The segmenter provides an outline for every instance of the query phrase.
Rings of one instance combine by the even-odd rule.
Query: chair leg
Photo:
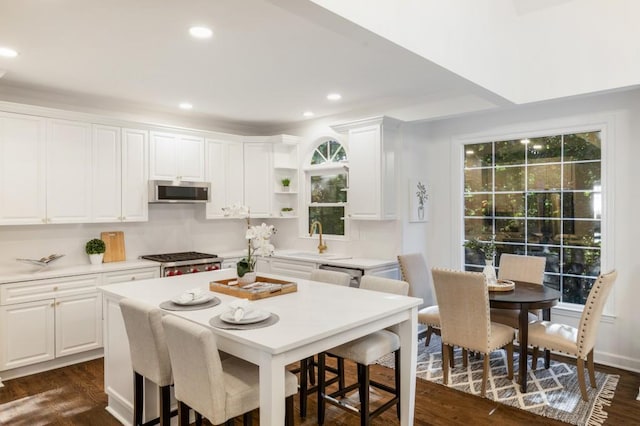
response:
[[[446,385],[448,384],[449,362],[449,349],[448,345],[443,344],[442,349],[442,362],[443,380],[443,384]]]
[[[202,421],[203,419],[201,414],[197,412],[195,412],[195,425],[198,426],[202,426]]]
[[[592,350],[588,353],[587,358],[587,366],[589,374],[589,377],[592,388],[596,388],[595,370],[594,367],[594,357],[593,350]]]
[[[588,395],[587,395],[585,379],[584,370],[585,364],[584,366],[584,361],[582,358],[578,358],[577,361],[577,371],[579,384],[581,392],[582,398],[584,401],[588,401]]]
[[[531,367],[532,371],[535,371],[537,369],[538,351],[539,350],[538,347],[533,347],[532,350],[532,360]]]
[[[243,425],[246,426],[252,426],[252,413],[250,412],[248,412],[243,414]],[[231,421],[232,422],[233,422],[232,418]]]
[[[345,375],[344,362],[344,358],[338,356],[337,361],[337,369],[339,377],[338,383],[339,389],[339,390],[343,390],[345,387]]]
[[[321,352],[318,356],[318,374],[317,397],[317,417],[319,425],[323,425],[324,421],[325,409],[325,402],[324,398],[325,390],[325,354]]]
[[[462,351],[462,355],[463,367],[466,368],[467,368],[468,364],[468,352],[467,350],[463,348]]]
[[[508,372],[508,379],[512,380],[513,378],[514,369],[513,362],[513,357],[514,351],[513,342],[510,342],[506,347],[507,354],[507,358],[508,366],[507,364]]]
[[[294,399],[292,394],[291,396],[287,397],[285,401],[285,426],[293,426],[294,424]]]
[[[190,408],[184,403],[180,401],[178,401],[178,418],[179,426],[188,426],[189,424],[189,416]]]
[[[234,426],[234,422],[235,424],[233,417],[232,419],[228,419],[224,424],[226,425],[224,426]]]
[[[313,356],[308,358],[307,357],[308,372],[309,382],[313,387],[315,384],[315,361]]]
[[[160,419],[160,426],[169,426],[171,421],[170,392],[170,385],[159,387],[159,397]]]
[[[449,359],[450,363],[450,366],[452,369],[455,368],[454,351],[454,346],[448,346],[449,355],[450,355]]]
[[[361,420],[360,422],[361,426],[367,426],[370,424],[369,411],[369,397],[370,399],[369,388],[370,383],[369,366],[365,365],[358,364],[358,368],[360,373],[359,381],[360,385],[359,390],[359,394],[361,403],[360,408],[360,416]]]
[[[143,376],[135,372],[134,373],[134,425],[138,426],[142,425],[143,407],[143,384],[144,380]]]
[[[432,326],[428,326],[427,328],[426,335],[425,343],[425,347],[428,347],[430,343],[431,337],[434,332],[434,330]]]
[[[485,397],[486,391],[486,385],[488,377],[489,367],[489,363],[490,357],[488,353],[487,353],[483,355],[483,374],[481,388],[481,397]]]
[[[401,381],[401,374],[400,349],[394,352],[395,364],[395,394],[397,398],[396,407],[398,421],[401,419],[401,406],[400,402],[401,398],[401,389],[400,385]]]
[[[307,380],[308,358],[307,358],[300,361],[300,384],[299,389],[300,397],[299,395],[300,413],[300,417],[306,417],[307,403],[307,393],[308,385]]]

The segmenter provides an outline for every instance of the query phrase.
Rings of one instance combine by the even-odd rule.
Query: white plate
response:
[[[209,293],[207,293],[196,299],[186,302],[181,302],[179,296],[175,298],[171,299],[172,302],[178,305],[186,306],[202,304],[210,301],[214,299],[216,295]]]
[[[241,320],[237,321],[235,319],[232,311],[228,311],[220,315],[220,319],[226,323],[237,324],[250,324],[259,322],[265,320],[270,317],[271,313],[266,311],[258,310],[254,310],[245,314]]]

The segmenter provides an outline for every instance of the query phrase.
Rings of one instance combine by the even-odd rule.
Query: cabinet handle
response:
[[[54,286],[53,289],[53,291],[57,291],[58,290],[58,286]]]
[[[47,221],[47,219],[46,218],[42,218],[42,223],[46,223]]]
[[[122,219],[123,221],[127,219],[126,218],[125,216],[122,216]]]
[[[131,276],[131,281],[135,281],[136,279],[136,278],[134,275],[132,278]]]
[[[56,306],[55,305],[55,303],[53,302],[49,305],[52,307]]]

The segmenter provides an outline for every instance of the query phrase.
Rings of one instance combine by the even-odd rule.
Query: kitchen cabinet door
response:
[[[103,280],[102,285],[107,285],[131,281],[137,281],[146,279],[157,278],[160,276],[160,267],[152,267],[150,268],[146,268],[113,272],[105,273],[103,275]]]
[[[317,268],[314,262],[291,261],[274,258],[270,262],[270,273],[297,278],[310,279],[312,271]]]
[[[121,196],[122,181],[121,176],[121,135],[120,128],[100,125],[93,125],[92,132],[93,157],[92,178],[93,187],[92,194],[92,222],[116,222],[121,220],[122,201]]]
[[[46,194],[47,223],[86,223],[91,221],[92,158],[91,131],[91,124],[59,120],[49,120],[48,132],[46,146]]]
[[[245,193],[245,205],[250,208],[251,217],[270,217],[272,214],[271,206],[273,197],[273,187],[271,175],[272,171],[272,145],[269,143],[244,143],[244,171]]]
[[[102,315],[101,310],[102,302],[101,293],[95,292],[84,295],[55,299],[55,357],[63,356],[86,351],[102,347]]]
[[[148,221],[148,132],[141,130],[124,128],[122,131],[122,180],[121,197],[122,201],[121,220],[125,222]]]
[[[169,180],[204,181],[204,166],[205,148],[204,139],[200,137],[159,132],[151,132],[150,163],[150,179]]]
[[[45,190],[45,119],[38,117],[4,113],[0,113],[0,224],[6,225],[43,223],[46,219]]]
[[[228,141],[214,140],[207,140],[206,181],[211,182],[211,191],[210,195],[211,199],[206,208],[206,217],[210,219],[224,217],[223,208],[228,207],[234,204],[240,205],[244,205],[244,180],[243,147],[241,143]]]
[[[0,370],[6,370],[54,359],[55,355],[54,324],[54,300],[48,299],[35,302],[31,302],[13,305],[0,306]]]
[[[397,193],[396,162],[396,142],[399,125],[397,121],[386,117],[381,117],[333,127],[336,131],[343,132],[348,131],[349,167],[348,212],[347,216],[351,219],[366,220],[388,220],[396,218],[397,205],[396,201]]]

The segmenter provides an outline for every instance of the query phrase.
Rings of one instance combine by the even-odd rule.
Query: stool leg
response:
[[[202,426],[202,415],[200,413],[196,412],[195,413],[195,417],[196,423],[195,421],[196,426]]]
[[[170,385],[160,387],[159,391],[160,423],[161,426],[169,426],[171,421],[170,404]]]
[[[337,361],[337,369],[339,377],[338,383],[339,387],[339,390],[343,390],[345,387],[345,377],[344,362],[344,358],[338,356]]]
[[[142,425],[143,405],[143,383],[144,379],[143,376],[135,372],[134,373],[134,425],[138,426]]]
[[[312,386],[315,385],[315,362],[314,357],[308,357],[307,360],[308,366],[309,382]]]
[[[188,426],[189,424],[189,414],[190,408],[184,403],[180,401],[178,401],[178,416],[179,426]]]
[[[294,404],[293,395],[286,398],[285,419],[285,426],[293,426],[294,424]]]
[[[252,416],[251,412],[248,412],[243,414],[243,425],[246,426],[252,426]],[[233,423],[233,420],[230,421]]]
[[[401,380],[401,374],[400,367],[401,369],[400,356],[400,349],[394,352],[395,360],[395,394],[397,398],[396,407],[397,405],[397,417],[400,421],[401,415],[401,406],[400,402],[401,394],[401,390],[400,386]]]
[[[360,406],[361,426],[368,426],[370,422],[369,415],[369,384],[370,386],[369,365],[364,365],[358,364],[358,368],[360,372],[360,386],[359,393],[361,404]]]

